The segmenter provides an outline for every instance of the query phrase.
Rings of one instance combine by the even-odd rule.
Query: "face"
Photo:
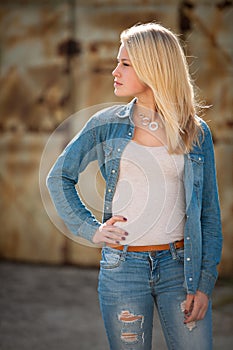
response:
[[[150,88],[141,82],[137,76],[131,64],[128,53],[123,43],[120,47],[117,58],[118,63],[112,74],[114,77],[114,92],[116,96],[133,96],[139,98],[147,94]]]

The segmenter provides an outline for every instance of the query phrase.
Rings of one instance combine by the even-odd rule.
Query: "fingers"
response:
[[[118,227],[109,225],[104,225],[101,230],[102,234],[102,237],[108,239],[103,242],[112,243],[120,244],[120,240],[125,240],[128,235],[128,233],[122,229]]]
[[[98,243],[96,244],[103,243],[108,243],[120,245],[120,241],[124,241],[128,235],[128,233],[123,229],[114,225],[114,223],[118,222],[120,221],[125,222],[127,219],[122,216],[114,216],[108,220],[103,224],[102,224],[96,232],[92,239],[93,243]]]
[[[113,225],[117,222],[126,222],[127,220],[128,219],[120,215],[117,215],[110,218],[110,219],[106,221],[106,224],[109,225]]]
[[[204,318],[207,310],[208,308],[208,302],[209,304],[208,296],[203,293],[199,291],[198,291],[195,296],[193,295],[188,295],[186,301],[186,307],[184,312],[185,314],[185,319],[184,323],[187,324],[187,323],[200,320]]]
[[[188,294],[186,298],[185,309],[184,311],[185,319],[184,323],[187,323],[187,320],[190,316],[192,314],[194,302],[194,297],[196,296],[189,294]]]
[[[102,226],[100,230],[103,231],[112,232],[116,234],[117,235],[122,236],[120,235],[126,236],[129,234],[123,229],[119,227],[111,225],[106,225],[106,224]]]
[[[188,294],[186,298],[185,310],[186,314],[189,313],[191,313],[193,306],[193,304],[195,296],[196,295]]]
[[[128,234],[122,230],[122,232],[119,231],[119,229],[115,228],[115,232],[110,229],[102,228],[102,229],[97,231],[93,237],[92,241],[95,243],[99,244],[100,243],[108,243],[115,244],[119,245],[121,240],[123,241],[127,238],[126,237]]]
[[[111,235],[107,233],[108,234],[103,234],[101,238],[101,243],[108,243],[116,245],[120,245],[121,243],[120,241],[126,239],[123,237],[119,237],[113,234],[111,234]]]

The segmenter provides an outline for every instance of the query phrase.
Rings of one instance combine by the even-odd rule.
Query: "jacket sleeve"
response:
[[[100,224],[84,204],[80,198],[75,186],[78,183],[79,175],[86,168],[89,163],[97,159],[97,148],[96,139],[95,120],[93,117],[81,131],[68,145],[59,157],[48,174],[46,182],[50,195],[59,215],[63,220],[69,230],[75,235],[91,241],[93,236],[100,225]]]
[[[203,144],[203,150],[205,158],[203,172],[203,181],[202,204],[201,218],[202,240],[202,259],[201,274],[198,289],[206,294],[210,296],[214,287],[218,275],[217,266],[219,264],[222,250],[222,236],[221,221],[219,200],[216,173],[214,151],[213,143],[211,133],[207,125],[205,123],[204,126],[205,136]]]

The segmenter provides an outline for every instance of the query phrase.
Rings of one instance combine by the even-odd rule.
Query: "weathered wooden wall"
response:
[[[214,105],[206,114],[205,118],[212,129],[215,145],[224,235],[224,252],[220,272],[222,276],[231,276],[233,264],[233,237],[232,233],[233,189],[232,183],[233,151],[232,129],[233,125],[232,112],[232,1],[214,0],[192,0],[186,1],[164,0],[119,0],[23,1],[9,0],[6,4],[0,3],[0,145],[0,193],[1,197],[0,208],[1,227],[0,238],[0,257],[12,259],[37,262],[60,263],[66,262],[88,265],[97,264],[99,257],[99,251],[76,243],[62,235],[49,219],[42,204],[39,187],[39,168],[42,152],[51,133],[59,124],[75,112],[86,107],[107,102],[120,101],[113,95],[111,72],[115,64],[120,32],[127,27],[139,22],[145,22],[155,20],[181,34],[186,43],[185,49],[190,58],[191,70],[200,89],[199,94],[209,104]],[[54,155],[64,145],[59,138],[61,133],[54,140]]]

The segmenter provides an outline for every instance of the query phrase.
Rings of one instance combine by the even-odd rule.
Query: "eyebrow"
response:
[[[129,59],[125,58],[120,58],[122,59],[118,58],[116,59],[119,61],[131,61]]]

